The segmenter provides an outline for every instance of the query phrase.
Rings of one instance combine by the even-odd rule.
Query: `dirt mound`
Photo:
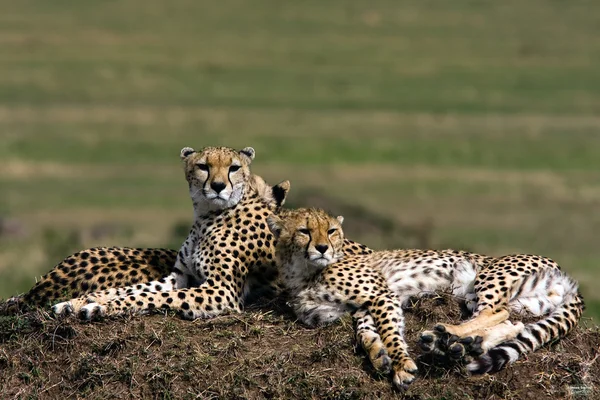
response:
[[[332,326],[310,330],[294,322],[284,303],[271,303],[252,307],[245,313],[220,317],[212,320],[190,322],[163,315],[139,316],[85,323],[72,319],[55,319],[40,311],[9,317],[0,317],[0,390],[3,398],[21,398],[60,399],[82,397],[94,399],[131,398],[177,399],[181,398],[226,399],[241,398],[387,399],[403,397],[391,388],[389,380],[374,373],[363,353],[354,348],[352,321],[347,317]],[[600,330],[581,327],[554,346],[540,350],[497,374],[469,378],[462,366],[438,369],[420,363],[419,377],[404,397],[410,399],[525,399],[562,398],[600,398]],[[459,318],[459,306],[445,296],[420,300],[407,312],[407,337],[415,357],[420,353],[415,346],[417,334],[437,322],[456,322]]]

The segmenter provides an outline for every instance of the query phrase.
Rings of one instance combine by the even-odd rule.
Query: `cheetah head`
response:
[[[333,217],[322,210],[316,209],[299,209],[281,212],[278,216],[274,214],[268,217],[267,222],[270,230],[277,239],[277,255],[281,262],[297,265],[305,265],[314,269],[319,270],[337,261],[343,257],[343,251],[344,237],[342,228],[343,216]]]
[[[183,161],[186,178],[189,184],[190,195],[196,207],[210,211],[234,207],[243,197],[251,178],[250,165],[255,156],[254,148],[247,147],[239,151],[225,147],[206,147],[199,151],[189,147],[184,147],[180,154]]]

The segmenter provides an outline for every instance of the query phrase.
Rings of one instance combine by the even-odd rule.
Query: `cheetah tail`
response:
[[[565,291],[563,301],[546,317],[536,322],[527,324],[518,336],[514,339],[501,343],[467,365],[467,369],[473,374],[479,374],[495,372],[514,362],[522,355],[535,350],[566,335],[575,327],[585,308],[583,297],[579,291],[577,283],[569,277],[562,274]]]

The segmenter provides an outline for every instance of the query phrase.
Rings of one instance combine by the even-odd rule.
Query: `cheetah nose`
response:
[[[328,247],[328,245],[316,245],[315,247],[317,251],[318,251],[322,254],[323,254],[327,251]]]
[[[216,193],[220,193],[222,190],[226,188],[226,184],[222,182],[212,182],[210,186]]]

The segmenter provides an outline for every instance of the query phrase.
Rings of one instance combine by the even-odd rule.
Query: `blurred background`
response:
[[[459,248],[495,255],[518,252],[537,253],[553,258],[580,281],[588,306],[587,316],[600,320],[600,244],[600,3],[538,0],[493,2],[465,1],[348,1],[185,1],[127,0],[115,1],[21,0],[3,3],[0,24],[0,298],[22,292],[67,255],[82,248],[102,245],[179,247],[191,224],[192,212],[178,151],[185,146],[221,145],[239,148],[253,145],[257,155],[252,169],[273,184],[288,178],[292,183],[288,206],[316,205],[345,216],[348,236],[376,248],[408,247]]]

